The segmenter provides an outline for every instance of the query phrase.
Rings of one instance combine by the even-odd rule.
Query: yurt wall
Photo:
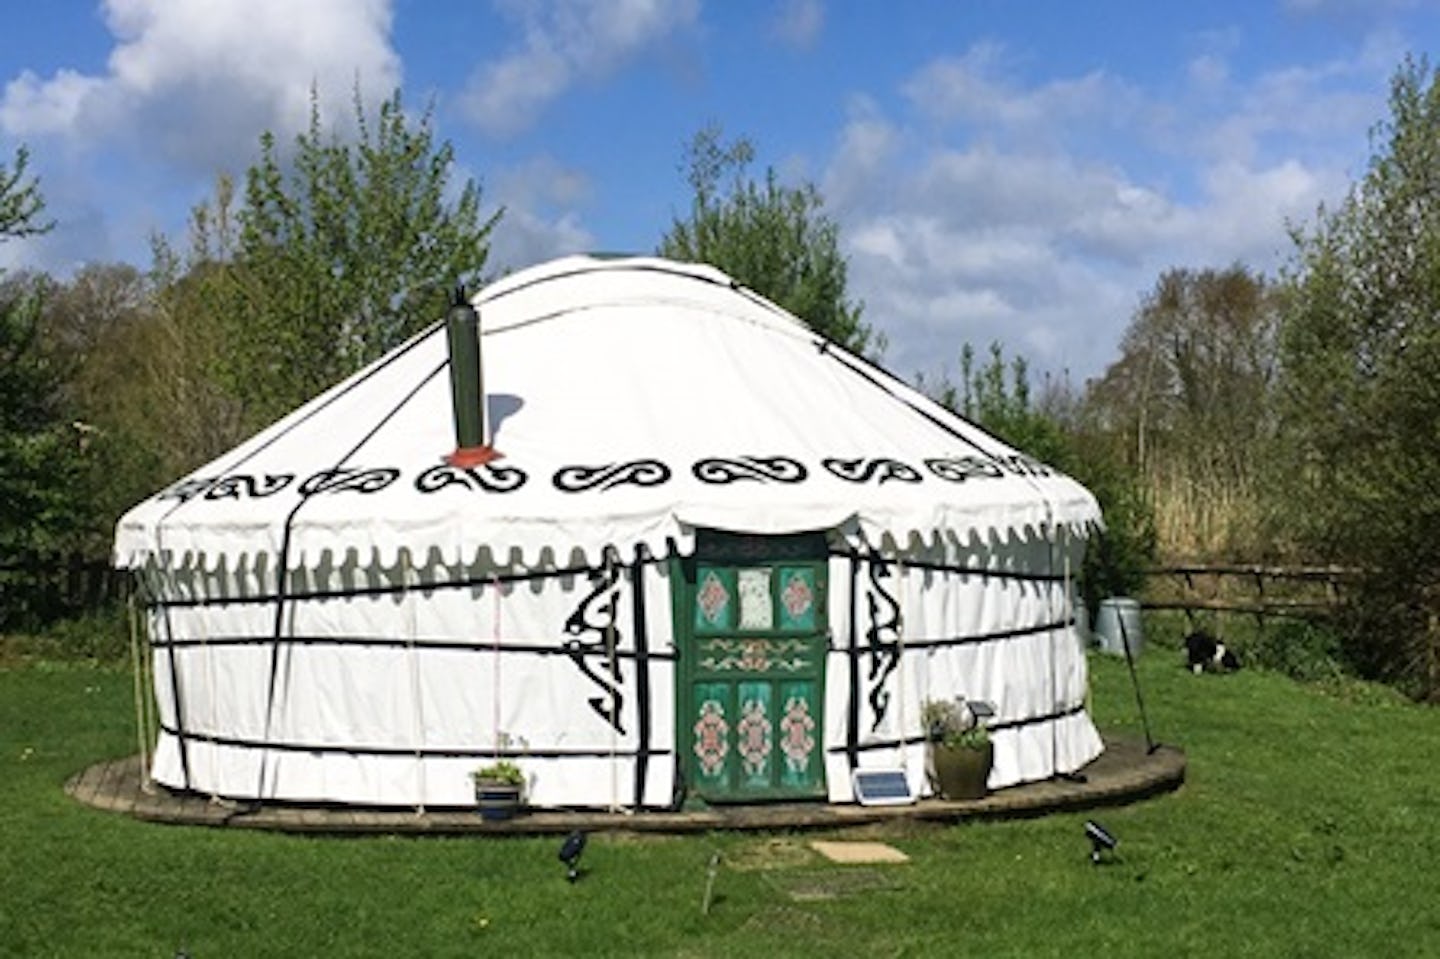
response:
[[[190,592],[157,601],[150,613],[161,736],[154,776],[165,784],[223,796],[388,805],[462,805],[471,801],[469,771],[498,755],[516,760],[528,776],[530,802],[540,806],[666,807],[676,799],[676,774],[694,776],[692,715],[677,717],[677,621],[690,613],[676,606],[669,558],[613,559],[601,567],[520,571],[413,561],[404,554],[395,566],[342,574],[335,566],[288,578],[284,596],[232,586],[207,597]],[[823,764],[823,795],[836,802],[850,801],[850,772],[855,766],[905,768],[917,793],[927,793],[920,712],[925,699],[963,696],[996,705],[994,788],[1076,769],[1099,752],[1099,739],[1083,710],[1085,665],[1070,623],[1062,546],[1016,539],[964,546],[948,542],[888,555],[832,536],[825,545],[826,598],[822,722],[813,733]],[[786,748],[778,702],[769,715],[765,750]]]

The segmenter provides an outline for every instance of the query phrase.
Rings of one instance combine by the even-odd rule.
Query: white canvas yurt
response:
[[[418,806],[471,804],[470,771],[500,756],[523,768],[531,805],[645,809],[681,801],[852,800],[853,769],[896,768],[925,796],[923,701],[961,696],[994,704],[992,789],[1075,771],[1103,748],[1085,707],[1086,662],[1072,625],[1069,575],[1100,512],[1085,488],[951,413],[711,268],[659,260],[571,257],[513,274],[477,294],[488,444],[501,458],[468,467],[444,460],[456,447],[446,328],[440,323],[123,516],[117,531],[116,562],[137,572],[145,596],[159,729],[152,778],[170,787],[237,799]]]

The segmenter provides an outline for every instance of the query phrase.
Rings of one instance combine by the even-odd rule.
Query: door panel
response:
[[[680,651],[678,744],[692,792],[711,802],[814,798],[826,795],[821,743],[824,663],[828,637],[824,614],[825,569],[823,549],[812,548],[818,538],[805,539],[806,551],[796,549],[800,537],[732,537],[725,542],[743,546],[679,564],[681,575],[674,580],[685,594],[676,601],[677,638]]]
[[[695,634],[700,635],[729,632],[734,628],[736,585],[735,570],[702,565],[696,582],[693,623],[692,627]]]
[[[784,763],[780,778],[782,786],[788,790],[800,792],[824,791],[819,747],[821,726],[819,722],[821,697],[814,681],[781,682],[781,718],[779,724],[779,751]]]
[[[772,692],[771,683],[750,681],[736,684],[740,713],[735,729],[736,757],[739,767],[738,792],[765,793],[773,788],[774,758]]]
[[[814,568],[788,566],[779,568],[779,604],[781,612],[781,628],[788,631],[814,632],[816,625],[816,572]]]
[[[734,707],[732,684],[712,683],[694,683],[695,719],[690,731],[692,736],[692,781],[697,789],[705,793],[725,794],[731,791],[730,756],[732,752]]]

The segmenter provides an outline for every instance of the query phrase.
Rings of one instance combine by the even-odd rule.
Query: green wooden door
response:
[[[695,557],[681,563],[676,611],[681,667],[678,671],[679,745],[690,792],[708,801],[736,802],[824,797],[825,791],[822,739],[826,628],[824,540],[817,536],[758,537],[709,534],[700,536]]]

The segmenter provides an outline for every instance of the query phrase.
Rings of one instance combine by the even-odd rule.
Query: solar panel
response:
[[[975,700],[967,700],[966,705],[969,709],[973,717],[979,722],[983,724],[985,720],[994,718],[996,711],[994,705],[990,702]]]
[[[866,806],[911,804],[915,802],[915,798],[911,791],[904,771],[899,769],[857,769],[852,772],[852,782],[854,794],[860,804]]]

